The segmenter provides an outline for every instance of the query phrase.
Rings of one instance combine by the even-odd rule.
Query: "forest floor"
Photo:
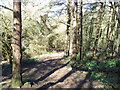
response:
[[[31,61],[29,64],[28,62],[24,63],[23,64],[22,72],[23,80],[25,84],[21,87],[24,88],[91,88],[89,89],[96,88],[102,88],[103,86],[102,82],[101,82],[97,80],[90,80],[91,73],[89,72],[76,70],[71,68],[65,61],[64,58],[62,58],[64,54],[62,53],[58,53],[54,54],[51,54],[39,56],[33,57],[39,59],[36,61]],[[3,66],[2,81],[1,85],[2,83],[3,88],[8,87],[9,87],[9,83],[11,82],[11,67],[9,66],[6,67],[8,68],[4,67]]]

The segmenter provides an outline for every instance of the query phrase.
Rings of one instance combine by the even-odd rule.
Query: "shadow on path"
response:
[[[46,78],[56,71],[66,66],[68,63],[64,64],[63,65],[59,67],[54,69],[43,76],[36,80],[31,84],[35,84],[34,83],[36,84],[40,81],[44,80]]]
[[[72,70],[70,71],[65,75],[58,80],[59,81],[54,82],[50,82],[46,84],[45,84],[37,89],[37,90],[45,88],[43,89],[46,89],[60,82],[64,82],[64,80],[72,74],[76,72],[76,70]]]
[[[65,58],[50,59],[48,57],[48,60],[36,61],[34,60],[28,63],[28,60],[27,59],[22,61],[22,70],[23,78],[29,78],[33,77],[34,79],[32,80],[36,83],[37,83],[42,80],[43,80],[49,76],[49,75],[53,73],[57,70],[67,65],[69,63],[66,63],[66,64],[62,62],[64,59]],[[8,66],[4,66],[2,69],[2,73],[3,71],[2,76],[2,77],[6,77],[1,81],[7,81],[5,80],[11,79],[12,75],[11,77],[12,73],[11,68],[12,70],[11,66],[7,65]],[[36,77],[39,77],[37,76],[42,77],[36,80]],[[32,70],[35,69],[34,71]],[[31,72],[33,73],[30,73]]]
[[[77,85],[76,89],[80,88],[78,89],[81,90],[82,89],[84,84],[87,83],[87,80],[91,81],[90,82],[89,86],[87,87],[92,89],[93,86],[92,81],[89,80],[90,77],[92,73],[90,72],[88,72],[88,73],[84,79],[84,80],[81,81],[80,84]]]

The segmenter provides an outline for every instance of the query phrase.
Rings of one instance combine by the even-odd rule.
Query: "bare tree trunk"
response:
[[[74,2],[75,7],[74,5],[74,13],[73,20],[74,18],[73,23],[74,30],[73,33],[73,44],[72,42],[73,46],[72,59],[73,63],[76,63],[76,59],[78,52],[78,42],[77,44],[78,38],[78,29],[77,16],[77,9],[78,11],[77,7],[78,8],[77,4],[78,6],[78,1],[76,0]]]
[[[79,46],[77,45],[79,45],[78,41],[79,35],[78,37],[79,32],[79,28],[78,27],[79,21],[78,8],[78,0],[75,0],[74,3],[75,7],[74,16],[74,31],[75,35],[74,33],[76,40],[75,38],[75,42],[76,46],[75,44],[76,49],[75,53],[76,52],[77,55],[79,53],[79,49],[78,51]]]
[[[87,47],[86,48],[88,52],[91,48],[90,48],[92,40],[93,30],[94,30],[93,21],[94,23],[93,19],[93,17],[90,22],[91,22],[90,25],[90,29],[88,33],[88,40],[86,44],[87,44]]]
[[[111,15],[109,17],[108,19],[107,33],[106,33],[106,38],[107,40],[106,40],[106,58],[108,56],[108,52],[109,52],[109,30],[110,30],[110,19],[111,19]],[[111,11],[111,8],[110,8],[110,11]],[[111,14],[111,13],[110,14]]]
[[[118,23],[117,27],[118,31],[118,36],[117,34],[118,38],[118,42],[117,49],[117,53],[118,55],[116,56],[120,57],[120,52],[119,54],[120,50],[120,36],[119,32],[120,28],[120,3],[117,5],[119,5],[118,8],[118,13],[117,17]]]
[[[119,58],[120,55],[119,51],[120,53],[120,33],[119,35],[120,27],[120,3],[118,1],[115,6],[118,7],[118,11],[117,12],[115,8],[115,15],[118,22],[117,24],[117,28],[115,36],[116,36],[117,42],[116,50],[116,54]]]
[[[66,36],[67,37],[66,44],[65,52],[65,56],[69,56],[70,54],[70,33],[71,19],[71,0],[68,0],[68,5],[67,9],[68,19],[67,23]]]
[[[18,88],[22,86],[22,79],[21,64],[22,57],[21,44],[21,38],[22,28],[21,13],[21,1],[20,0],[18,1],[19,0],[14,0],[13,5],[13,18],[14,24],[13,39],[12,45],[13,53],[13,58],[12,73],[12,87],[14,88],[18,87]]]
[[[82,12],[83,6],[83,1],[81,0],[80,13],[80,34],[79,32],[80,38],[80,43],[79,41],[80,45],[80,52],[79,50],[80,54],[80,60],[82,60],[82,45],[83,35],[82,37],[83,29],[82,30],[83,22],[83,10]]]
[[[113,58],[114,50],[114,44],[115,38],[113,33],[115,32],[115,15],[116,11],[115,13],[116,9],[115,3],[116,4],[114,1],[114,5],[111,1],[112,10],[113,8],[112,18],[111,22],[112,22],[111,26],[110,37],[109,35],[110,41],[110,47],[111,45],[110,49],[111,47],[112,56]]]
[[[78,1],[76,0],[74,0],[74,6],[71,8],[73,8],[72,12],[73,18],[72,17],[73,23],[73,36],[72,49],[72,57],[71,55],[72,65],[70,66],[75,67],[76,65],[76,61],[77,63],[76,59],[77,61],[78,47],[78,29],[77,16],[77,9],[78,11],[77,7],[78,8],[77,4],[78,6]]]
[[[98,23],[97,29],[96,36],[94,44],[94,48],[92,49],[94,49],[93,56],[95,56],[97,51],[97,47],[99,36],[101,25],[101,21],[103,9],[103,3],[101,1],[101,5],[99,10]]]
[[[117,36],[118,32],[117,31],[119,30],[115,29],[117,16],[119,14],[116,14],[116,3],[114,2],[115,3],[111,2],[110,1],[112,11],[111,16],[112,14],[111,18],[111,22],[110,20],[111,24],[110,23],[111,26],[110,27],[109,36],[107,32],[108,37],[107,35],[108,41],[107,39],[108,44],[107,42],[107,48],[106,48],[108,52],[109,50],[109,54],[108,54],[110,58],[111,55],[111,59],[115,53],[115,47],[117,46],[114,45],[115,41],[115,39],[117,39],[118,34]]]

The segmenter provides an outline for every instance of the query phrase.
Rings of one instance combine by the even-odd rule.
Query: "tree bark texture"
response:
[[[21,2],[19,1],[18,3],[18,0],[16,1],[14,0],[13,5],[13,22],[14,20],[13,24],[14,22],[13,38],[12,46],[13,52],[13,58],[12,73],[12,87],[16,88],[17,87],[21,87],[22,85],[22,79],[21,64],[22,57],[21,44],[21,38],[22,28],[21,13]]]
[[[65,56],[69,56],[70,54],[70,32],[71,20],[72,16],[71,18],[71,0],[68,0],[68,4],[67,11],[68,19],[67,24],[66,35],[67,39],[66,42],[65,55]]]

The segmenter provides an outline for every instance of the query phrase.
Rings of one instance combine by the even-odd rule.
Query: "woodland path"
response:
[[[97,88],[101,88],[103,87],[102,83],[96,80],[97,81],[92,81],[89,79],[91,74],[90,72],[80,71],[72,69],[65,61],[63,57],[63,53],[57,53],[55,54],[51,54],[39,56],[34,57],[37,58],[41,59],[40,60],[36,62],[31,64],[27,64],[23,65],[23,80],[28,79],[28,82],[30,82],[30,85],[29,83],[22,86],[24,87],[21,88],[90,88],[88,89]],[[3,71],[3,81],[2,83],[10,82],[11,74],[10,68],[9,71]],[[8,70],[7,68],[6,70]]]

